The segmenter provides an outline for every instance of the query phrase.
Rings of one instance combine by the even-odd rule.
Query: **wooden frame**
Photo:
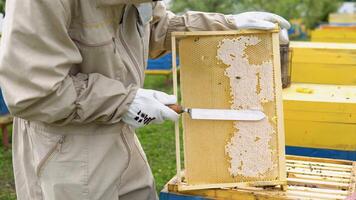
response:
[[[247,199],[256,200],[263,200],[276,199],[280,200],[293,199],[344,199],[356,192],[356,162],[340,160],[294,156],[286,156],[288,169],[287,168],[288,176],[288,184],[284,192],[277,188],[269,188],[245,187],[229,189],[213,189],[186,191],[180,191],[178,188],[177,176],[169,181],[162,193],[179,195],[193,195],[195,198],[202,197],[202,199],[218,199],[243,200]]]
[[[229,183],[190,185],[186,184],[183,179],[184,175],[184,172],[182,172],[181,157],[180,140],[180,122],[176,122],[175,125],[176,154],[176,164],[177,174],[176,178],[178,191],[191,190],[195,190],[205,188],[215,188],[238,187],[255,186],[278,185],[282,185],[286,184],[285,161],[285,153],[284,134],[278,134],[278,143],[277,145],[279,153],[278,164],[280,168],[279,173],[279,180],[275,181],[267,181],[235,183]],[[187,32],[176,32],[172,33],[171,43],[172,45],[172,61],[173,83],[173,87],[174,95],[178,96],[178,89],[177,66],[176,60],[177,56],[177,39],[178,39],[190,36],[229,35],[233,35],[240,34],[238,35],[260,33],[262,32],[258,30],[240,30],[238,31],[209,31]],[[280,81],[275,81],[276,87],[281,89],[276,91],[275,98],[277,106],[279,108],[276,112],[277,119],[282,120],[283,122],[282,88]],[[273,63],[275,71],[275,76],[274,80],[281,80],[280,63],[280,58],[281,57],[277,56],[273,56]],[[273,30],[271,31],[265,31],[264,33],[268,32],[272,34],[272,41],[278,41],[279,37],[278,30]],[[273,50],[274,54],[278,52],[279,55],[279,42],[275,42],[273,42]],[[283,133],[284,131],[283,123],[277,123],[278,125],[277,129],[279,133]]]

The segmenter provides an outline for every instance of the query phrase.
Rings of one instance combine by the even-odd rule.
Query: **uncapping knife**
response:
[[[189,108],[183,108],[182,106],[178,105],[168,105],[170,108],[179,114],[187,112],[192,119],[203,120],[224,120],[245,121],[259,121],[265,118],[266,116],[262,111],[256,110],[242,110],[220,109],[211,109]]]

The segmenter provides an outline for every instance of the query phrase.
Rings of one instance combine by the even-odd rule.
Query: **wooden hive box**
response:
[[[313,148],[329,149],[347,151],[356,151],[356,86],[326,85],[293,83],[290,88],[284,89],[283,93],[285,122],[286,140],[286,145],[293,146]]]
[[[356,24],[356,13],[333,13],[329,14],[329,23],[350,24]]]
[[[320,25],[319,28],[319,29],[326,30],[324,29],[329,30],[333,30],[340,31],[340,30],[355,31],[356,29],[356,24],[351,26],[342,26],[338,25],[326,24],[322,24],[324,25]]]
[[[352,44],[329,43],[307,42],[291,42],[290,46],[292,50],[291,61],[292,75],[292,82],[308,83],[327,84],[356,85],[356,45]]]
[[[166,187],[161,193],[160,199],[163,200],[189,199],[210,200],[271,200],[308,200],[312,199],[325,200],[345,200],[348,196],[350,200],[356,199],[350,197],[353,194],[356,195],[356,163],[351,161],[326,159],[307,157],[287,156],[286,164],[287,166],[287,186],[285,187],[286,191],[281,191],[279,187],[273,188],[265,188],[249,187],[229,189],[214,189],[187,191],[178,191],[178,186],[176,177],[169,181]]]
[[[356,30],[354,29],[343,29],[339,30],[333,29],[318,29],[311,31],[311,41],[314,42],[324,42],[343,43],[356,43]]]
[[[285,164],[284,135],[282,105],[279,48],[278,31],[259,31],[245,31],[211,32],[188,32],[174,33],[172,40],[173,69],[175,94],[177,94],[176,53],[176,40],[178,43],[180,66],[180,85],[182,101],[182,105],[187,108],[224,109],[256,109],[261,110],[266,114],[266,118],[260,121],[249,122],[233,121],[192,120],[187,114],[183,114],[184,164],[185,172],[184,181],[181,175],[179,131],[179,124],[176,123],[177,172],[179,184],[179,190],[186,190],[208,188],[231,187],[242,185],[276,185],[285,184]]]

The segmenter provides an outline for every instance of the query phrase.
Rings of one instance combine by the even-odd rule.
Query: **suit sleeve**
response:
[[[167,52],[171,50],[171,33],[175,31],[211,31],[228,30],[232,30],[237,29],[232,18],[229,16],[217,13],[211,13],[190,11],[182,15],[176,15],[167,9],[162,1],[155,4],[153,12],[153,19],[151,25],[150,50],[150,57],[154,58],[158,57]]]
[[[13,115],[24,119],[62,125],[73,123],[89,123],[93,122],[107,124],[118,123],[121,119],[122,114],[126,112],[135,95],[137,88],[130,86],[125,87],[121,82],[96,73],[88,74],[71,74],[71,69],[77,64],[82,62],[81,54],[67,32],[70,16],[63,3],[59,0],[12,0],[7,2],[5,23],[0,52],[0,83],[5,99],[10,111]]]

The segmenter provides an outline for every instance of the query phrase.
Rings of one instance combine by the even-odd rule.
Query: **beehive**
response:
[[[266,118],[257,122],[227,121],[191,120],[187,114],[183,115],[185,181],[180,184],[180,190],[244,185],[248,184],[259,185],[276,185],[285,183],[284,148],[283,115],[282,109],[280,66],[278,32],[274,31],[231,31],[227,32],[191,32],[175,33],[173,37],[173,57],[175,57],[175,38],[179,39],[180,78],[182,99],[182,106],[189,108],[224,109],[256,109],[261,110],[266,114]],[[180,154],[177,150],[177,172],[179,178],[180,168]],[[177,135],[175,140],[180,140]]]
[[[350,85],[356,85],[356,45],[352,44],[329,43],[309,42],[291,42],[290,46],[292,50],[291,60],[292,76],[292,82],[303,83],[329,84]]]
[[[282,191],[278,188],[264,188],[264,189],[255,187],[235,188],[230,189],[226,188],[222,189],[212,189],[189,191],[178,191],[176,176],[170,181],[169,181],[166,187],[161,193],[160,199],[165,200],[181,199],[220,200],[304,200],[309,200],[313,199],[324,200],[354,200],[356,193],[356,162],[348,161],[307,157],[287,156],[287,183],[286,190]],[[182,195],[193,195],[188,197]]]
[[[356,30],[354,29],[316,29],[311,32],[311,41],[314,42],[325,42],[344,43],[356,43]]]
[[[354,13],[333,13],[329,14],[329,23],[337,23],[352,24],[356,24],[356,14]]]
[[[356,151],[356,85],[326,85],[299,83],[292,83],[291,87],[283,90],[284,108],[285,120],[286,140],[286,144],[290,146],[306,147],[310,148],[329,149],[347,151]]]

